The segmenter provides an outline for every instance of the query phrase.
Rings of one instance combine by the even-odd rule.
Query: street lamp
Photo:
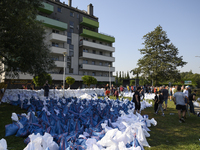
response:
[[[110,69],[110,64],[108,65],[109,67],[109,83],[111,89],[111,82]]]
[[[64,63],[63,74],[63,96],[64,98],[64,94],[65,80],[65,60],[67,52],[63,52],[64,59]]]

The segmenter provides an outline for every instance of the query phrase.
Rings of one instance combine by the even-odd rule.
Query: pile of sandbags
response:
[[[27,109],[27,114],[17,114],[13,113],[12,116],[13,123],[6,126],[6,136],[15,135],[21,137],[27,137],[24,142],[28,144],[25,150],[33,149],[33,147],[39,147],[46,143],[48,149],[53,149],[48,146],[65,150],[66,148],[83,149],[109,149],[118,150],[122,148],[139,148],[143,149],[143,146],[149,146],[145,138],[151,136],[146,132],[149,131],[148,126],[150,121],[147,116],[133,115],[134,108],[135,108],[134,104],[127,99],[123,101],[104,99],[82,99],[74,97],[72,98],[63,98],[55,99],[51,98],[45,101],[32,97],[29,99],[24,99],[22,104],[20,100],[16,101],[10,101],[11,104],[20,106],[24,109]],[[145,101],[141,103],[141,108],[145,108],[151,106]],[[156,125],[156,121],[153,119],[152,124]],[[47,137],[52,140],[50,142],[46,141]],[[92,140],[94,144],[90,144]],[[105,142],[110,141],[109,144]],[[117,144],[112,145],[113,142]]]

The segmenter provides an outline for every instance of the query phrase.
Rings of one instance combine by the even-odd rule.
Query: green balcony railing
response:
[[[92,38],[104,41],[112,43],[115,42],[115,38],[110,36],[109,36],[99,33],[85,29],[83,29],[83,32],[79,35]]]
[[[38,15],[36,19],[43,22],[44,25],[50,28],[54,28],[60,30],[67,30],[68,24],[60,21],[58,21],[54,19],[49,18],[39,15]]]
[[[38,10],[44,13],[49,14],[53,13],[54,9],[54,6],[53,6],[47,3],[43,2],[42,1],[43,7],[39,7]]]
[[[94,28],[99,28],[99,22],[89,19],[85,17],[83,17],[83,19],[81,23],[80,22],[81,25],[88,26]]]

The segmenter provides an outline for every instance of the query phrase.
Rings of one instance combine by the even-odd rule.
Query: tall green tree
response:
[[[127,75],[126,78],[129,79],[130,79],[129,71],[127,71]]]
[[[95,77],[87,75],[86,75],[82,77],[83,83],[89,87],[90,87],[91,84],[96,84],[97,83],[97,79]]]
[[[119,82],[123,81],[122,80],[121,70],[119,73]]]
[[[70,88],[73,83],[74,85],[75,79],[73,77],[69,76],[67,78],[66,76],[66,80],[65,78],[67,85],[68,83]]]
[[[144,41],[143,46],[144,44],[144,48],[139,50],[142,55],[144,55],[140,60],[139,58],[137,65],[138,65],[138,69],[141,70],[141,75],[145,77],[151,77],[154,81],[155,85],[156,84],[160,81],[166,80],[171,78],[172,79],[176,80],[180,79],[180,74],[178,70],[177,71],[177,67],[183,67],[187,62],[183,62],[182,56],[178,57],[178,48],[173,45],[168,37],[165,31],[164,32],[162,28],[160,25],[155,28],[155,30],[150,32],[143,36]]]
[[[119,79],[118,75],[118,71],[116,71],[115,81],[117,84]]]
[[[24,1],[14,0],[4,0],[0,2],[0,61],[6,66],[4,69],[0,69],[0,74],[5,72],[10,76],[17,76],[19,72],[24,73],[28,73],[32,75],[37,75],[48,70],[55,65],[50,58],[50,51],[47,47],[44,42],[45,35],[45,31],[41,23],[35,19],[38,12],[38,7],[42,6],[41,0],[28,0]]]

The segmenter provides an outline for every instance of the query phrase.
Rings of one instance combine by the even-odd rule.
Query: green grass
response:
[[[190,118],[187,114],[186,122],[184,123],[179,123],[178,120],[178,115],[174,105],[172,101],[168,101],[168,108],[166,112],[165,110],[165,117],[161,117],[161,113],[157,115],[154,114],[153,107],[147,108],[146,109],[142,111],[142,115],[147,114],[149,115],[149,119],[154,118],[157,122],[157,126],[152,126],[148,129],[152,130],[150,132],[149,130],[150,136],[147,140],[151,148],[145,147],[145,150],[195,150],[200,149],[200,118],[195,115],[191,114]],[[24,143],[24,138],[18,137],[13,136],[5,137],[5,125],[12,123],[11,118],[12,111],[13,112],[20,113],[20,114],[27,111],[21,109],[17,106],[12,106],[8,104],[1,104],[0,107],[0,139],[4,137],[7,141],[8,147],[9,150],[20,150],[24,149],[26,145]],[[174,115],[170,115],[170,113],[174,113]],[[112,97],[110,98],[114,99],[116,98]]]

